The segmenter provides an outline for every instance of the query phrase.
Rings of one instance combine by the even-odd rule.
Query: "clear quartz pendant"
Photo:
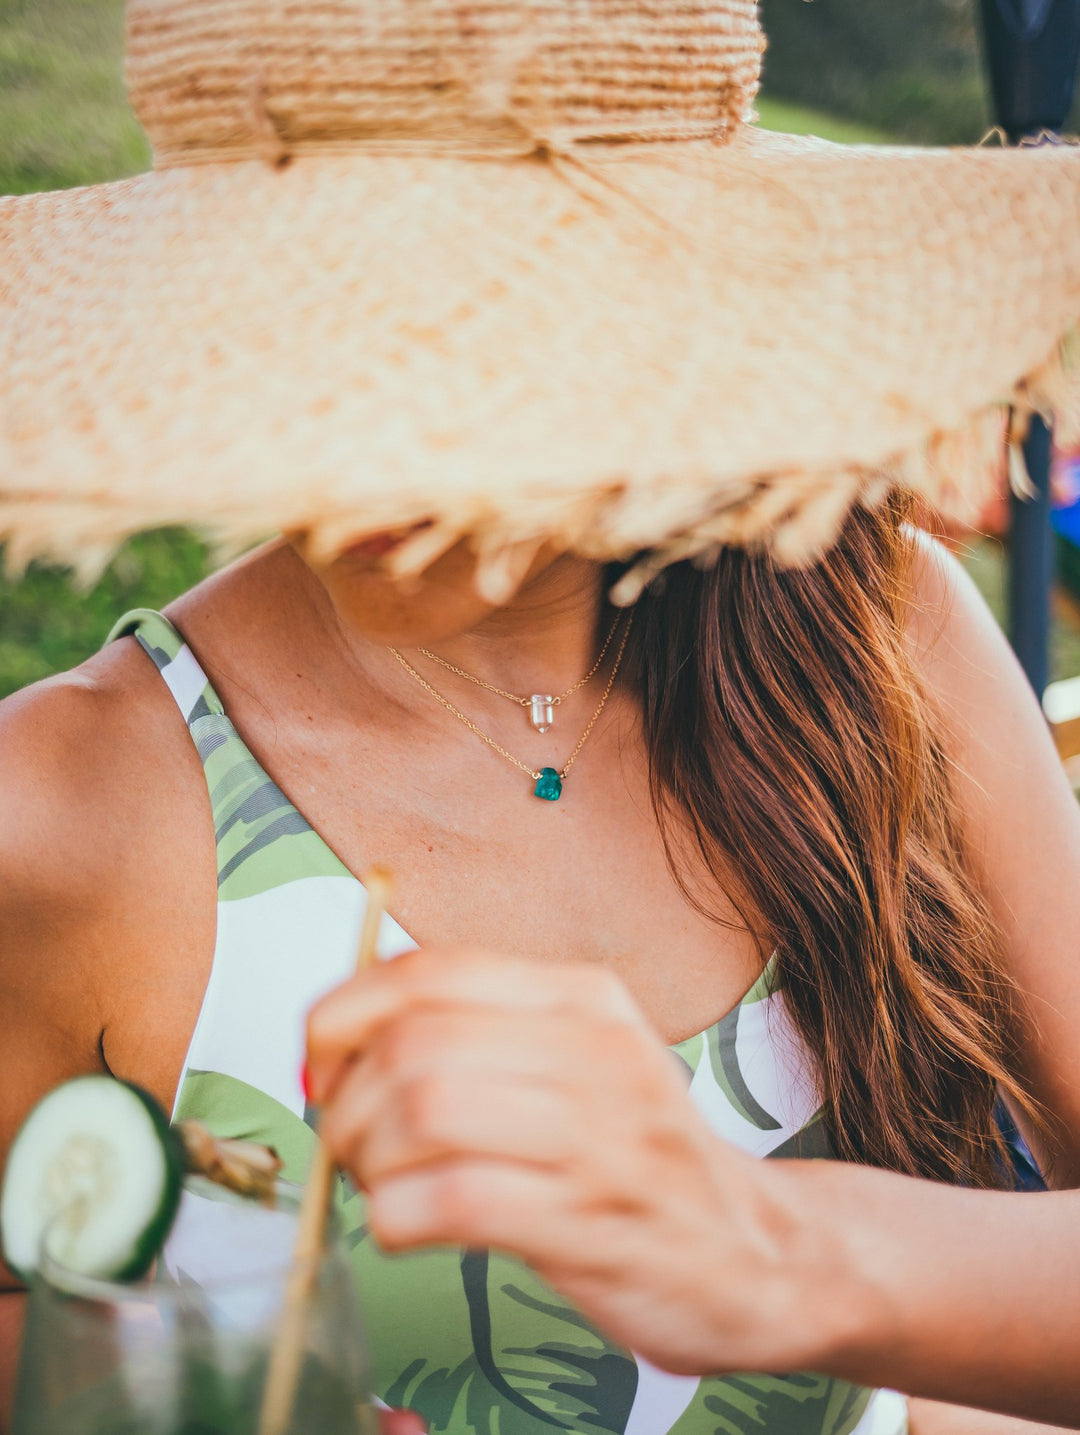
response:
[[[531,696],[530,719],[533,726],[539,733],[543,734],[553,725],[554,717],[553,699],[551,695],[535,694]]]

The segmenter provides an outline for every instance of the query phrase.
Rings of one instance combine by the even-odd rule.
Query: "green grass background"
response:
[[[0,0],[0,193],[20,193],[100,182],[146,169],[150,157],[145,138],[126,104],[122,75],[123,0]],[[207,552],[191,534],[173,531],[145,535],[125,547],[101,582],[90,592],[77,591],[64,572],[35,565],[19,583],[0,578],[0,696],[81,661],[98,647],[117,616],[131,606],[161,606],[207,572]],[[770,128],[817,135],[843,142],[880,142],[888,138],[881,130],[851,119],[840,120],[768,95],[759,104],[761,123]],[[997,548],[983,544],[976,551],[972,570],[997,611],[1001,612],[1002,566]],[[1060,624],[1055,631],[1054,671],[1057,675],[1080,673],[1080,641]]]

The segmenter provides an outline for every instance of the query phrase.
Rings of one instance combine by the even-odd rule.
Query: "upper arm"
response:
[[[168,1104],[176,1050],[186,1047],[188,1009],[200,999],[198,955],[212,952],[214,899],[213,844],[203,779],[193,745],[158,675],[134,645],[118,645],[82,669],[18,694],[0,706],[0,1027],[3,1034],[3,1080],[0,1084],[0,1169],[11,1140],[30,1107],[55,1084],[78,1074],[111,1069],[150,1088]]]
[[[1061,1123],[1062,1149],[1057,1152],[1056,1181],[1080,1185],[1080,810],[1061,766],[1040,707],[999,628],[961,566],[934,543],[920,539],[915,559],[913,612],[909,630],[912,655],[939,711],[973,871],[1002,930],[1009,969],[1023,996],[1025,1059],[1033,1093]]]
[[[0,1029],[4,1034],[3,1081],[0,1085],[0,1162],[28,1108],[53,1085],[70,1076],[99,1068],[100,997],[82,929],[98,885],[92,863],[102,844],[74,839],[69,800],[78,803],[81,786],[75,769],[82,695],[73,686],[56,685],[19,694],[0,706],[0,952]]]

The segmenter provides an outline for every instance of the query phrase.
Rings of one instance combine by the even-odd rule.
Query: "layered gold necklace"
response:
[[[493,685],[442,658],[427,648],[421,647],[417,649],[423,656],[458,676],[483,689],[530,710],[530,720],[534,728],[541,734],[546,733],[554,724],[554,709],[591,681],[602,665],[618,626],[621,614],[617,614],[610,628],[594,665],[584,677],[560,694],[533,694],[528,697],[523,697]]]
[[[517,758],[484,731],[422,675],[399,650],[391,646],[388,650],[415,680],[441,705],[495,752],[534,781],[534,795],[546,801],[559,801],[567,775],[592,732],[610,696],[623,658],[633,619],[632,611],[627,617],[614,662],[602,695],[582,734],[561,769],[548,766],[536,771]],[[554,723],[554,708],[587,684],[599,671],[620,623],[621,613],[613,623],[595,664],[583,678],[560,695],[537,694],[524,698],[500,688],[452,664],[425,648],[417,649],[422,655],[473,684],[530,710],[530,720],[539,733],[546,733]]]

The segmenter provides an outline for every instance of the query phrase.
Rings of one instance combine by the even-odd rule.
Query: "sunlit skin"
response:
[[[716,922],[691,909],[668,871],[653,816],[634,692],[619,683],[558,804],[537,803],[527,780],[430,698],[386,649],[425,646],[510,692],[562,691],[589,669],[606,622],[602,569],[572,554],[531,553],[517,590],[498,608],[477,597],[467,543],[406,584],[390,574],[391,534],[324,565],[304,563],[305,537],[293,534],[211,579],[167,610],[204,665],[247,746],[354,873],[381,859],[398,878],[394,914],[423,950],[365,974],[322,1002],[310,1019],[310,1076],[336,1156],[370,1192],[375,1230],[389,1247],[487,1243],[520,1253],[615,1337],[677,1370],[808,1368],[1060,1420],[1080,1420],[1080,1386],[1037,1373],[1046,1349],[1080,1347],[1080,1314],[1065,1293],[1080,1286],[1073,1195],[1011,1199],[943,1189],[825,1163],[757,1163],[715,1140],[694,1111],[663,1047],[716,1022],[752,984],[764,958],[719,892]],[[0,706],[0,1015],[6,1035],[1,1134],[6,1142],[32,1099],[64,1076],[104,1067],[145,1084],[170,1106],[210,968],[216,921],[215,859],[204,775],[175,707],[145,655],[126,640],[77,671]],[[1071,954],[1080,921],[1080,862],[1080,821],[1038,713],[993,623],[964,582],[931,553],[919,560],[911,649],[943,712],[980,877],[1004,927],[1013,971],[1041,1014],[1029,1051],[1034,1091],[1073,1133],[1080,1132],[1080,978]],[[547,738],[533,732],[519,709],[438,669],[436,685],[527,765],[562,759],[595,706],[595,687],[569,701]],[[915,1433],[1020,1430],[1017,1420],[914,1402]],[[986,1360],[989,1312],[1006,1309],[1012,1329],[1040,1331],[1019,1375]],[[1080,1148],[1060,1150],[1059,1179],[1080,1182]],[[1019,1237],[1045,1230],[1046,1277],[1034,1252]]]

